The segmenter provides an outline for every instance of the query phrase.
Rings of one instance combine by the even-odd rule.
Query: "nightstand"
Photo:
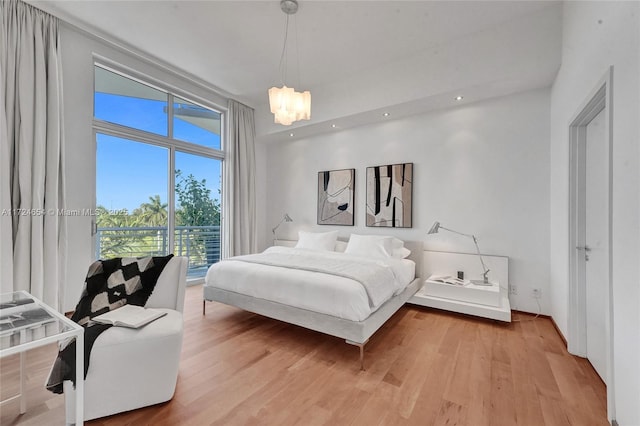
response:
[[[501,287],[498,282],[491,282],[492,286],[470,284],[461,286],[425,280],[424,285],[408,302],[419,305],[493,319],[507,322],[511,322],[511,311],[507,291]]]

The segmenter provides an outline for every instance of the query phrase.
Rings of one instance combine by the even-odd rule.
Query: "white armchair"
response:
[[[166,311],[166,315],[139,329],[116,327],[109,328],[98,337],[91,351],[89,367],[84,385],[84,419],[89,420],[139,408],[168,401],[173,397],[177,379],[183,334],[183,310],[186,285],[187,257],[174,257],[167,264],[159,277],[153,292],[145,306]],[[75,402],[75,389],[70,381],[64,381],[64,389],[67,418],[67,424],[74,424]]]

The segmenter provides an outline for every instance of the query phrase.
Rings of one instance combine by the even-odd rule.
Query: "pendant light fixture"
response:
[[[297,0],[280,0],[280,9],[286,14],[286,23],[284,43],[279,66],[281,74],[281,79],[282,87],[273,87],[268,90],[269,96],[270,109],[274,116],[274,122],[287,126],[296,121],[310,119],[311,96],[309,91],[297,92],[291,87],[287,87],[285,83],[287,67],[287,46],[289,22],[289,16],[295,14],[298,9],[298,4]],[[298,76],[298,85],[299,83],[299,62],[297,68]],[[296,32],[296,49],[297,47],[297,30]]]

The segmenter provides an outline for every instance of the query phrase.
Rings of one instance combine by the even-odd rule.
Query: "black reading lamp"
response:
[[[274,245],[277,239],[276,236],[276,231],[280,226],[283,222],[293,222],[292,218],[286,213],[285,213],[283,217],[280,221],[272,230],[274,242]]]
[[[478,244],[477,239],[474,235],[462,233],[442,226],[439,224],[441,223],[436,220],[427,233],[428,234],[434,234],[438,233],[440,229],[443,229],[450,232],[472,238],[482,265],[483,271],[483,281],[472,281],[477,285],[485,285],[489,286],[492,285],[488,280],[488,274],[490,270],[487,268],[481,255]]]

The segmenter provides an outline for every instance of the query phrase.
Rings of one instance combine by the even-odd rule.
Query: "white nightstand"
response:
[[[511,321],[511,311],[507,291],[501,287],[498,282],[492,282],[492,286],[486,286],[471,284],[460,286],[425,280],[424,285],[408,302],[419,305],[488,318],[509,322]]]

